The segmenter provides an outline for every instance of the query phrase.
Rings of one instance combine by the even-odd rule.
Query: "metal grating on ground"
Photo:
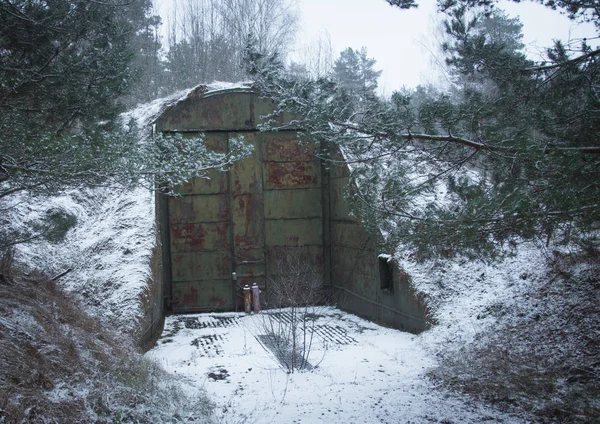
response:
[[[339,326],[331,326],[326,324],[324,325],[315,325],[313,332],[324,341],[327,342],[332,342],[336,344],[341,345],[357,344],[358,342],[352,337],[348,335],[345,329]]]
[[[205,356],[210,356],[210,357],[223,355],[222,346],[220,342],[223,341],[223,335],[218,335],[212,334],[210,335],[204,335],[194,339],[191,343],[192,346],[196,346],[198,349],[202,350]]]
[[[208,317],[202,317],[203,320],[201,320],[197,317],[182,317],[177,319],[184,324],[185,328],[190,329],[220,328],[225,328],[234,326],[238,325],[240,317],[234,316],[225,317],[213,315],[209,315]],[[209,318],[206,320],[203,319]]]
[[[348,334],[347,330],[338,325],[333,326],[326,324],[313,324],[309,321],[314,321],[320,317],[319,315],[309,314],[308,332],[310,331],[317,335],[323,342],[336,344],[337,345],[349,345],[358,343],[355,339]],[[288,311],[283,312],[268,312],[266,313],[274,317],[274,319],[280,319],[282,323],[289,325],[293,323],[293,314]],[[296,317],[297,320],[302,318]]]
[[[305,360],[300,353],[296,352],[292,355],[292,350],[290,344],[281,340],[277,337],[272,335],[257,335],[256,338],[265,349],[271,351],[280,363],[284,370],[290,371],[293,370],[304,370],[309,371],[313,369],[313,367],[306,358]]]

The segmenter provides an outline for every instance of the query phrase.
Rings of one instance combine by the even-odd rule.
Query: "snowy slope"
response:
[[[27,193],[11,196],[1,202],[0,207],[8,212],[5,217],[15,227],[26,228],[41,220],[49,210],[61,210],[76,218],[76,224],[59,243],[51,243],[41,238],[31,242],[17,245],[15,249],[15,261],[31,271],[37,270],[54,276],[72,270],[57,281],[61,286],[80,297],[91,313],[98,317],[108,325],[121,331],[131,333],[137,330],[142,305],[141,300],[147,288],[148,280],[151,276],[150,262],[156,242],[154,193],[144,188],[125,189],[100,187],[92,189],[86,188],[68,190],[58,196],[46,197],[33,197]],[[234,83],[214,82],[207,85],[201,85],[140,106],[122,115],[124,126],[133,121],[142,131],[142,137],[152,133],[154,121],[168,108],[186,99],[196,91],[206,95],[223,90],[248,89],[248,82]]]
[[[137,330],[138,318],[141,314],[141,299],[150,276],[150,259],[155,242],[154,203],[153,193],[141,188],[123,192],[99,188],[83,190],[71,190],[58,197],[29,199],[13,210],[20,222],[34,221],[51,209],[60,209],[76,217],[77,223],[59,243],[51,243],[43,239],[15,246],[15,261],[31,271],[36,270],[56,276],[70,269],[58,282],[62,287],[77,295],[88,308],[90,313],[100,318],[105,324],[124,332],[133,332]]]

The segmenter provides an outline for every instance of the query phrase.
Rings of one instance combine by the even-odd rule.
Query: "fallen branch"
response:
[[[67,270],[56,276],[52,278],[52,281],[55,281],[61,278],[73,270],[70,268],[67,269]]]

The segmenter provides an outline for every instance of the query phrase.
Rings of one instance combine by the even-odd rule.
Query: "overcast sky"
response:
[[[298,46],[317,38],[325,29],[329,34],[336,58],[346,47],[359,48],[365,45],[369,56],[377,60],[376,68],[383,70],[379,85],[380,91],[387,94],[404,86],[414,87],[418,84],[437,82],[441,77],[436,70],[434,55],[436,51],[434,37],[436,25],[440,18],[436,12],[435,0],[420,0],[418,9],[402,10],[390,6],[383,0],[298,0],[302,16],[297,42]],[[535,3],[525,2],[521,3],[503,2],[501,5],[511,17],[519,16],[524,25],[524,41],[531,57],[539,58],[544,46],[552,45],[552,39],[559,38],[565,40],[586,36],[590,37],[595,34],[593,26],[589,25],[582,28],[558,13]]]
[[[358,50],[363,46],[367,48],[368,56],[376,59],[376,69],[383,70],[379,85],[379,91],[385,95],[404,86],[413,87],[419,84],[436,83],[443,79],[435,62],[437,51],[435,39],[435,28],[439,26],[440,16],[436,14],[436,0],[419,0],[419,9],[403,10],[389,6],[385,0],[297,0],[301,18],[299,31],[296,40],[296,52],[301,51],[303,45],[313,42],[325,32],[329,34],[335,58],[348,46]],[[593,25],[581,26],[576,25],[560,14],[536,3],[527,2],[517,3],[504,1],[500,4],[512,17],[519,16],[524,25],[524,41],[531,57],[539,59],[544,46],[552,45],[552,39],[572,40],[586,36],[591,37],[595,35]],[[172,0],[156,0],[166,28],[166,14]]]

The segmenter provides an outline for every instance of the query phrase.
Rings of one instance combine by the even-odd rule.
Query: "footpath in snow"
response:
[[[426,371],[436,363],[422,345],[422,337],[380,326],[333,308],[318,308],[314,316],[314,335],[309,361],[314,369],[288,373],[264,338],[269,321],[265,312],[254,315],[239,313],[216,313],[172,316],[167,318],[164,331],[156,346],[146,354],[172,372],[184,376],[194,384],[204,388],[216,405],[216,414],[222,423],[426,423],[474,423],[489,422],[520,423],[525,421],[482,405],[464,396],[439,387],[426,377]]]

